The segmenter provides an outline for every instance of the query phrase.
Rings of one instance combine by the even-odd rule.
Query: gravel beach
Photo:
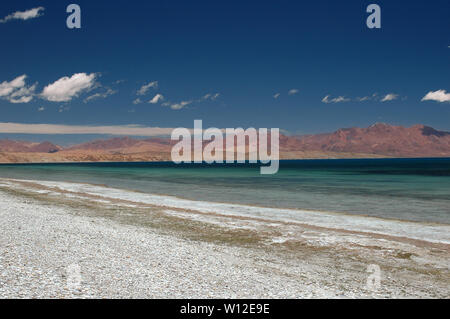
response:
[[[76,193],[31,182],[0,180],[0,298],[211,298],[365,298],[412,297],[419,298],[450,297],[449,244],[437,243],[316,227],[246,218],[208,214],[180,208],[158,207],[108,197],[107,188],[104,197]],[[373,267],[380,270],[379,282],[370,286]]]

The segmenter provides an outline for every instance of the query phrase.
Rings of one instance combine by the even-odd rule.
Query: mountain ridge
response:
[[[330,133],[326,133],[295,136],[280,135],[280,159],[331,158],[391,157],[450,157],[450,132],[440,131],[428,126],[419,124],[409,127],[397,126],[384,123],[376,123],[366,128],[353,127],[347,128],[342,128]],[[157,138],[139,139],[128,137],[114,137],[109,139],[99,139],[67,147],[62,147],[47,141],[38,143],[5,139],[0,140],[0,162],[6,163],[27,162],[85,162],[108,161],[161,161],[170,160],[171,147],[178,141],[172,141],[168,138]]]

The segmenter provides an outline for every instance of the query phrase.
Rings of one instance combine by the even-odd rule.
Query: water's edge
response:
[[[279,222],[296,223],[327,228],[378,234],[401,237],[437,243],[450,244],[450,226],[445,224],[404,221],[379,218],[379,217],[360,216],[340,213],[294,209],[287,209],[260,207],[247,205],[222,203],[207,201],[197,201],[170,196],[157,195],[137,192],[135,191],[88,184],[63,182],[28,180],[17,180],[0,178],[0,185],[11,187],[23,187],[22,182],[27,182],[49,188],[57,192],[68,192],[74,194],[87,194],[106,199],[120,200],[135,203],[140,203],[163,207],[190,210],[213,214],[218,214],[233,217],[241,217],[260,218],[268,221]],[[38,191],[43,195],[48,192]]]

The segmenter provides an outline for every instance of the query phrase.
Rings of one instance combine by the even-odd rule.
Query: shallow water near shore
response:
[[[189,199],[211,202],[235,203],[268,207],[326,211],[412,221],[450,224],[450,158],[441,158],[437,159],[374,159],[281,161],[278,175],[259,175],[259,166],[246,164],[238,165],[220,165],[192,164],[176,165],[172,163],[85,163],[63,164],[14,164],[0,165],[0,177],[20,179],[76,182],[107,185],[116,188],[135,190],[151,194],[171,195]]]

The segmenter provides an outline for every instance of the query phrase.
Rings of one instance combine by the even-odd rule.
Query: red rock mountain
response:
[[[402,157],[450,157],[450,132],[439,131],[423,125],[416,125],[409,128],[378,123],[366,128],[348,128],[340,129],[332,133],[298,136],[290,136],[280,135],[280,155],[282,159],[321,158]],[[177,142],[166,138],[137,139],[125,137],[102,140],[97,140],[65,148],[53,144],[49,142],[36,143],[8,140],[0,140],[0,162],[35,162],[120,161],[155,161],[170,160],[171,147]]]
[[[410,157],[442,157],[450,156],[450,133],[439,131],[423,125],[417,125],[407,128],[400,126],[393,126],[382,123],[378,123],[366,128],[352,128],[340,129],[333,133],[304,136],[297,138],[299,143],[294,146],[297,150],[343,152],[353,152],[382,155],[387,156]]]

